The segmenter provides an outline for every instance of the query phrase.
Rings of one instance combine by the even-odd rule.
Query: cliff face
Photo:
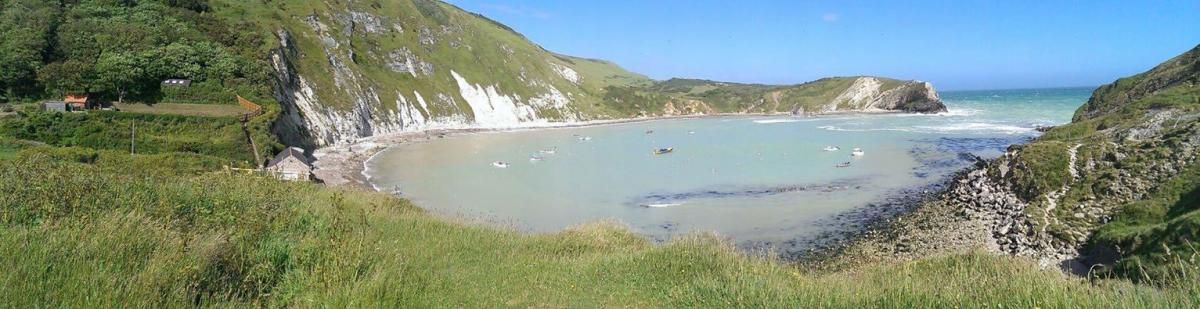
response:
[[[858,111],[936,112],[945,110],[930,84],[871,77],[830,78],[793,86],[753,85],[703,81],[681,93],[674,80],[657,82],[604,61],[567,56],[546,51],[504,25],[439,1],[423,0],[379,1],[313,0],[267,6],[252,2],[214,0],[217,12],[243,12],[238,18],[259,18],[257,22],[272,28],[279,46],[270,54],[275,74],[275,97],[283,106],[283,116],[274,127],[285,143],[313,148],[388,133],[447,128],[503,128],[537,126],[551,123],[653,116],[728,113],[816,113]]]

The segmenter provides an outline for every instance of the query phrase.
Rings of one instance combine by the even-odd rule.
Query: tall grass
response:
[[[146,114],[96,111],[87,113],[62,113],[25,110],[0,122],[0,137],[32,141],[63,147],[81,147],[129,152],[132,144],[135,152],[145,154],[176,153],[187,153],[226,158],[231,161],[247,163],[257,160],[237,117],[212,117]],[[266,157],[282,147],[270,130],[277,108],[269,105],[267,115],[255,117],[247,124],[252,136],[260,146],[259,159]]]
[[[710,235],[694,235],[656,246],[610,221],[583,225],[552,234],[525,235],[512,231],[460,224],[426,214],[403,200],[386,195],[219,173],[197,175],[121,173],[98,165],[59,161],[48,157],[24,156],[0,163],[0,240],[0,307],[98,306],[103,307],[268,306],[389,307],[590,307],[599,306],[666,307],[807,307],[824,306],[857,307],[1003,306],[1032,307],[1195,307],[1200,296],[1195,286],[1157,288],[1113,280],[1086,281],[1039,269],[1031,261],[980,254],[940,256],[907,263],[874,265],[835,273],[814,272],[768,258],[749,257]]]

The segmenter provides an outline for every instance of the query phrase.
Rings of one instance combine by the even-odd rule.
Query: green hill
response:
[[[418,0],[371,2],[289,1],[266,6],[256,2],[213,0],[213,12],[230,21],[248,21],[269,32],[279,41],[271,60],[278,84],[274,95],[284,107],[282,126],[297,134],[282,134],[286,143],[321,145],[372,135],[437,128],[483,127],[489,128],[522,126],[535,123],[691,114],[734,113],[783,113],[873,110],[932,112],[944,110],[930,84],[877,78],[828,79],[797,86],[722,87],[713,82],[708,92],[685,95],[659,91],[672,81],[656,82],[606,61],[580,58],[550,52],[500,23],[438,1]]]

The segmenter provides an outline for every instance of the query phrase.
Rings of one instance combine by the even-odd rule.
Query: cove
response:
[[[783,248],[788,251],[803,250],[808,240],[845,227],[836,222],[839,215],[892,199],[913,189],[935,184],[979,158],[996,157],[1011,144],[1020,143],[1038,135],[1036,128],[1065,123],[1089,95],[1088,89],[1042,89],[1028,90],[945,92],[942,97],[951,111],[940,114],[852,114],[815,117],[765,116],[735,116],[661,120],[584,127],[476,133],[393,146],[366,162],[365,173],[374,187],[385,192],[394,191],[433,212],[513,227],[528,232],[551,232],[576,224],[600,220],[618,220],[651,239],[662,240],[692,232],[715,232],[741,245],[757,244]],[[852,148],[862,148],[863,156],[851,156]],[[671,153],[655,154],[654,149],[673,148]],[[496,161],[507,163],[506,169],[493,165]],[[827,152],[828,145],[841,148]]]

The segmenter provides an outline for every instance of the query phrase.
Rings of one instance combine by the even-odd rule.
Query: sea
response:
[[[1011,145],[1027,142],[1039,135],[1038,128],[1067,123],[1089,96],[1092,88],[1064,88],[941,92],[949,111],[937,114],[842,114],[812,117],[776,116],[734,116],[660,120],[580,127],[466,134],[394,146],[367,161],[365,173],[376,189],[401,195],[433,213],[533,233],[552,233],[576,225],[613,220],[650,239],[662,241],[693,233],[713,233],[743,247],[772,247],[793,252],[806,249],[832,233],[856,227],[839,219],[871,207],[904,207],[890,202],[942,184],[955,172],[971,166],[976,160],[999,156]]]

